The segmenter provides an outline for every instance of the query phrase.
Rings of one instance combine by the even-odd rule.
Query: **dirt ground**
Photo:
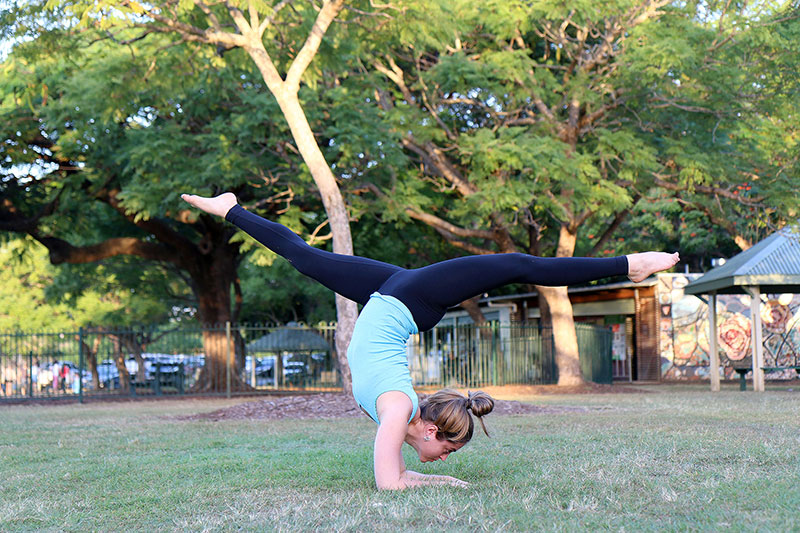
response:
[[[353,418],[365,416],[351,396],[340,393],[318,393],[314,394],[283,395],[267,396],[211,412],[182,417],[187,420],[248,420],[338,418]],[[528,398],[537,395],[574,394],[607,394],[642,393],[641,389],[620,385],[608,385],[589,384],[580,386],[570,387],[548,385],[540,386],[521,386],[487,387],[481,389],[494,397],[496,401],[492,415],[528,414],[533,413],[559,413],[591,410],[591,407],[539,406],[522,403],[514,398]],[[426,394],[420,393],[420,399],[424,398]]]

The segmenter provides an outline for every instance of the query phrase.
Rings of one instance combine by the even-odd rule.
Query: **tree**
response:
[[[58,269],[47,262],[47,255],[41,247],[32,251],[21,239],[12,239],[0,246],[0,259],[5,267],[0,275],[0,331],[6,332],[15,331],[72,331],[78,328],[107,323],[110,319],[117,323],[139,323],[146,317],[161,314],[166,318],[163,303],[154,298],[154,294],[134,293],[123,288],[109,286],[109,276],[96,271],[94,287],[83,290],[65,286]]]
[[[418,4],[419,12],[385,29],[385,45],[374,46],[371,66],[393,85],[379,85],[375,97],[394,123],[401,142],[422,172],[409,172],[401,194],[393,183],[381,193],[407,216],[432,226],[450,243],[473,254],[522,251],[542,255],[549,220],[556,229],[555,256],[572,256],[578,230],[591,216],[605,216],[630,205],[631,198],[616,175],[603,179],[598,169],[600,162],[614,157],[625,160],[627,173],[634,176],[653,162],[641,145],[631,139],[621,148],[613,132],[600,129],[600,121],[617,102],[607,96],[614,56],[632,28],[655,17],[666,1],[607,6],[601,14],[590,6],[563,7],[534,3],[532,10],[517,2],[437,4],[433,10]],[[555,343],[560,385],[581,382],[576,337],[566,288],[536,287],[556,333]],[[445,193],[458,199],[457,203],[436,201],[436,196]]]
[[[237,284],[236,270],[250,244],[234,238],[235,230],[221,221],[188,210],[177,196],[183,190],[242,189],[242,201],[252,201],[263,209],[283,213],[285,223],[300,229],[304,220],[317,227],[320,223],[314,209],[304,214],[299,206],[306,186],[279,138],[286,138],[274,119],[276,112],[248,71],[235,62],[185,47],[170,47],[157,63],[151,60],[154,49],[166,44],[153,39],[123,48],[104,40],[88,47],[85,39],[61,39],[61,54],[43,51],[42,43],[35,41],[18,45],[4,65],[2,92],[3,178],[0,229],[29,235],[48,248],[52,264],[104,262],[124,254],[159,263],[184,279],[196,296],[200,321],[214,324],[234,320],[231,305],[231,287]],[[206,365],[199,387],[217,391],[224,385],[225,354],[224,335],[209,331],[205,337]],[[214,65],[199,76],[188,79],[180,74],[209,59]]]
[[[661,167],[654,175],[653,188],[642,191],[642,198],[620,234],[643,243],[650,235],[681,250],[683,259],[697,270],[708,266],[708,255],[729,256],[744,250],[777,228],[797,218],[798,198],[792,193],[797,179],[796,120],[797,111],[799,24],[798,12],[785,3],[762,2],[734,7],[724,3],[690,4],[687,12],[667,16],[655,31],[640,35],[638,40],[649,47],[665,50],[657,62],[641,53],[631,55],[629,62],[640,84],[638,98],[631,100],[629,121],[655,146]]]
[[[319,190],[333,237],[333,252],[351,255],[353,251],[347,211],[335,178],[318,145],[304,113],[299,97],[301,82],[317,52],[330,25],[342,9],[345,0],[324,0],[319,9],[313,4],[295,4],[284,0],[274,3],[252,0],[237,2],[167,1],[142,3],[132,0],[115,1],[51,1],[47,3],[80,18],[84,23],[112,32],[121,31],[123,43],[145,38],[151,33],[165,34],[179,42],[194,42],[214,45],[220,54],[235,48],[244,49],[259,70],[266,85],[278,104],[289,127],[297,149],[305,162]],[[346,362],[346,353],[357,315],[356,303],[336,295],[337,321],[336,345],[344,387],[350,389],[349,369]],[[276,48],[277,55],[271,55],[265,46],[265,38]],[[141,35],[132,36],[126,31],[132,27],[140,29]],[[281,75],[280,68],[285,66],[285,74]]]
[[[604,4],[585,2],[556,5],[551,2],[408,2],[403,16],[368,29],[371,37],[362,36],[374,87],[373,99],[412,163],[389,180],[370,184],[394,214],[428,224],[452,245],[472,253],[524,252],[568,257],[575,253],[581,231],[590,228],[594,238],[586,250],[588,256],[602,251],[639,201],[675,190],[692,196],[693,209],[707,210],[713,224],[720,224],[725,216],[710,207],[724,199],[732,201],[727,210],[758,208],[767,202],[766,196],[737,195],[732,188],[743,183],[742,176],[753,172],[753,146],[743,138],[764,121],[741,88],[759,69],[741,71],[740,55],[754,53],[754,46],[741,44],[746,28],[762,32],[746,39],[763,41],[765,28],[776,28],[777,21],[795,17],[779,3],[756,15],[747,5],[696,3],[673,5],[666,0]],[[560,385],[581,382],[572,312],[565,288],[537,287],[543,314],[553,324]],[[768,188],[778,196],[790,181],[774,165],[766,172],[776,179]]]

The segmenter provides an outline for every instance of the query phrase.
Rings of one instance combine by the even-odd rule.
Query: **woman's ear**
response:
[[[426,423],[424,431],[424,437],[426,437],[430,440],[435,439],[438,432],[439,431],[438,426],[432,423]]]

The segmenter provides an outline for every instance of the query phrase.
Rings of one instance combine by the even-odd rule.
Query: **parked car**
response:
[[[256,358],[255,363],[255,368],[256,386],[270,386],[274,385],[274,380],[275,372],[274,368],[275,364],[275,359],[272,357],[265,357],[263,358]],[[245,359],[245,372],[244,377],[245,381],[249,383],[252,376],[252,357],[248,355]]]
[[[139,371],[139,364],[134,356],[129,356],[125,362],[125,366],[127,370],[130,377],[131,381],[136,381]],[[145,380],[150,379],[150,365],[146,358],[144,361],[144,372]]]
[[[148,379],[155,379],[156,375],[160,375],[162,382],[171,381],[181,374],[183,369],[183,360],[182,356],[159,354],[145,354],[145,361],[149,363],[149,375]]]
[[[293,359],[294,354],[287,354],[283,356],[283,383],[290,385],[296,385],[301,384],[309,374],[307,362]],[[268,357],[256,358],[256,365],[255,369],[256,377],[256,386],[271,386],[275,385],[275,370],[276,356],[269,356]],[[245,367],[243,379],[249,383],[252,375],[251,373],[252,357],[248,355],[245,359]]]

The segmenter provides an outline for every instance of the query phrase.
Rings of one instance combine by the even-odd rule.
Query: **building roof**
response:
[[[747,250],[729,259],[722,265],[711,270],[685,287],[686,294],[701,294],[715,291],[721,294],[746,293],[744,286],[761,286],[761,292],[772,293],[800,293],[800,226],[782,228]]]
[[[309,329],[285,327],[281,327],[247,344],[247,351],[249,352],[314,351],[331,351],[330,345],[324,337]]]
[[[572,294],[601,291],[650,287],[655,286],[658,282],[658,278],[654,275],[641,282],[624,281],[598,285],[592,285],[573,287],[568,287],[568,293]],[[494,296],[485,296],[480,299],[478,303],[495,303],[493,302],[503,303],[514,300],[537,297],[539,292],[534,291],[530,292]]]

